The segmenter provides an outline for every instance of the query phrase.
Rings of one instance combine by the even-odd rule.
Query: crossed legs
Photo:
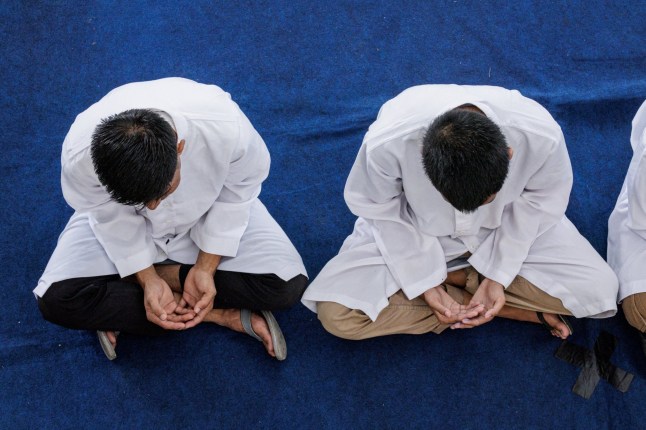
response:
[[[389,305],[382,310],[374,322],[362,311],[348,308],[340,304],[332,302],[319,302],[317,307],[318,317],[325,329],[336,336],[347,339],[357,340],[393,334],[419,334],[431,332],[438,334],[449,327],[440,323],[434,313],[421,296],[410,300],[400,290],[389,298]],[[517,277],[505,291],[506,305],[497,316],[522,321],[540,323],[536,312],[543,312],[546,320],[554,329],[558,337],[565,338],[571,334],[565,325],[556,315],[571,315],[559,299],[549,296],[523,278]],[[479,284],[477,271],[470,269],[451,272],[442,286],[455,301],[462,304],[468,303]]]
[[[117,275],[84,278],[76,278],[54,283],[39,300],[39,306],[44,317],[49,321],[72,329],[100,330],[108,332],[108,338],[115,345],[116,341],[115,330],[135,334],[158,335],[166,331],[147,320],[143,302],[143,290],[134,280],[128,278],[122,279]],[[217,292],[214,302],[214,308],[204,320],[238,331],[243,331],[240,315],[240,309],[245,308],[253,310],[280,310],[289,308],[298,301],[307,283],[307,278],[300,274],[287,282],[272,274],[255,274],[221,271],[217,271],[214,278]],[[162,265],[155,268],[176,294],[181,294],[183,282],[191,266],[185,265]],[[273,355],[273,347],[267,324],[259,314],[253,314],[251,321],[253,330],[260,336],[268,352]]]

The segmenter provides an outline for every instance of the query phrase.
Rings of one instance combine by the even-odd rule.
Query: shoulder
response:
[[[646,145],[646,100],[640,107],[632,121],[631,138],[630,139],[632,148],[636,153],[639,149],[643,150]]]
[[[410,87],[384,104],[379,111],[377,118],[370,127],[363,142],[370,142],[371,146],[379,145],[386,141],[413,133],[417,133],[421,129],[426,129],[436,117],[449,110],[465,104],[474,104],[480,106],[484,104],[503,108],[496,110],[507,111],[506,107],[516,103],[515,98],[520,94],[516,91],[494,86],[477,86],[446,84],[430,84]],[[502,118],[505,123],[508,119],[508,115],[502,114]]]
[[[429,85],[410,87],[382,105],[376,119],[371,125],[363,140],[368,150],[374,150],[386,144],[399,141],[411,135],[418,136],[426,130],[433,119],[462,99],[464,91],[457,85]]]
[[[525,137],[528,142],[535,143],[538,139],[548,144],[557,145],[564,143],[563,133],[559,125],[550,113],[541,104],[534,100],[524,96],[518,90],[508,90],[507,94],[499,94],[500,97],[489,98],[485,102],[491,110],[493,119],[502,129],[505,134],[521,137]]]

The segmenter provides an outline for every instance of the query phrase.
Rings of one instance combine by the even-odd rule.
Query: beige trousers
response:
[[[332,334],[339,337],[352,340],[358,340],[394,334],[421,334],[431,332],[439,334],[449,326],[439,322],[434,313],[421,296],[411,300],[407,299],[404,293],[400,290],[389,298],[389,305],[380,312],[377,318],[374,322],[362,311],[348,308],[335,302],[319,302],[317,306],[318,317],[325,329]],[[565,315],[571,315],[559,299],[550,296],[523,278],[518,276],[505,291],[506,306],[541,312]],[[453,299],[462,304],[466,304],[477,289],[480,281],[478,273],[471,268],[467,268],[467,286],[463,289],[447,284],[441,285]]]
[[[622,307],[626,318],[630,325],[643,333],[646,332],[646,293],[638,293],[629,296],[624,299],[622,303]]]

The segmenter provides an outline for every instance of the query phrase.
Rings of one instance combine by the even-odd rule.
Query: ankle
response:
[[[205,317],[203,321],[206,322],[213,323],[219,325],[226,325],[226,322],[230,320],[236,316],[234,312],[237,312],[237,317],[239,320],[239,310],[231,309],[212,309]]]

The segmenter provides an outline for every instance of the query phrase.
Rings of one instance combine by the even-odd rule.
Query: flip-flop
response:
[[[97,331],[97,335],[102,349],[106,356],[110,361],[116,359],[117,355],[115,350],[107,336],[107,333],[104,331]],[[119,332],[115,332],[115,336],[119,336]]]
[[[275,358],[280,361],[285,360],[287,353],[287,349],[285,339],[276,319],[270,311],[262,310],[264,311],[260,311],[266,322],[270,333],[275,354]],[[259,341],[263,340],[253,331],[251,321],[252,311],[248,309],[241,309],[241,320],[245,332]]]
[[[555,328],[548,323],[547,322],[544,317],[543,313],[537,311],[536,313],[539,320],[543,326],[551,332],[555,329]],[[570,336],[574,334],[573,328],[568,320],[565,316],[559,314],[555,314],[561,322],[566,325],[570,333]]]

